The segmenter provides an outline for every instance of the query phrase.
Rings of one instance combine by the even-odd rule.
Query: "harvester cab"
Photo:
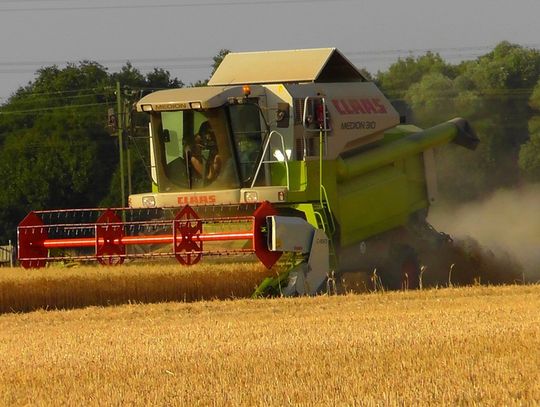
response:
[[[352,267],[367,270],[378,267],[386,271],[385,284],[394,286],[406,276],[408,286],[414,287],[420,243],[426,240],[425,231],[440,236],[426,223],[427,209],[436,197],[434,148],[452,141],[473,149],[478,141],[465,119],[455,119],[426,130],[410,125],[400,125],[400,115],[373,82],[369,82],[336,48],[227,54],[206,87],[163,90],[144,96],[136,105],[138,111],[149,113],[149,127],[152,192],[129,196],[129,209],[108,210],[98,214],[98,220],[74,227],[75,221],[67,220],[59,226],[47,212],[32,212],[19,226],[19,254],[22,264],[29,267],[43,266],[47,260],[63,258],[48,255],[48,249],[59,247],[93,247],[95,252],[82,257],[106,263],[124,262],[124,258],[174,256],[183,264],[195,264],[204,255],[254,253],[268,267],[273,266],[284,252],[296,253],[301,260],[260,285],[258,294],[280,289],[283,294],[313,294],[319,290],[333,270],[342,271]],[[144,253],[125,249],[131,245],[147,245]],[[77,227],[82,227],[75,239],[70,236]]]
[[[305,161],[334,160],[347,151],[369,144],[383,137],[383,132],[399,124],[399,115],[373,83],[367,81],[336,49],[228,54],[206,87],[158,91],[147,96],[137,102],[137,110],[150,113],[151,152],[154,193],[130,196],[130,207],[160,207],[186,204],[223,204],[263,202],[285,202],[288,192],[313,188],[298,170]],[[211,131],[211,146],[196,140],[207,140],[206,129]]]

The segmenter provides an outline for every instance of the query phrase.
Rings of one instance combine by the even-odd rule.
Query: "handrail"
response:
[[[331,229],[330,232],[331,237],[335,232],[336,230],[335,220],[332,214],[332,208],[331,208],[326,189],[323,184],[322,186],[321,184],[321,193],[324,197],[324,203],[325,201],[328,209],[328,211],[330,220],[329,225]],[[322,204],[322,198],[321,200],[321,206]]]
[[[328,211],[330,234],[333,235],[336,229],[336,227],[326,189],[323,182],[323,154],[326,155],[328,148],[328,138],[327,133],[332,130],[328,127],[327,118],[327,109],[326,100],[323,96],[311,97],[309,96],[304,99],[303,122],[303,126],[306,132],[319,132],[319,202],[322,208],[326,205]],[[323,117],[322,128],[321,126],[317,129],[310,129],[306,127],[307,119],[308,103],[310,99],[320,99],[322,106],[322,113]],[[304,159],[306,155],[306,147],[307,143],[305,137],[305,131],[303,135],[304,151]]]
[[[317,218],[319,222],[322,226],[323,231],[327,232],[326,229],[326,224],[324,219],[320,213],[316,211],[314,211],[314,215],[316,219]]]
[[[154,141],[154,137],[152,125],[151,123],[148,123],[149,137],[150,159],[150,177],[153,183],[157,185],[158,184],[157,169],[155,154]]]
[[[269,134],[265,142],[262,154],[259,161],[256,172],[255,172],[250,188],[253,188],[259,174],[262,164],[273,163],[278,163],[282,162],[278,160],[265,160],[265,158],[272,136],[276,135],[280,138],[283,157],[284,157],[283,161],[286,169],[286,184],[288,191],[290,188],[290,180],[288,162],[288,158],[285,147],[284,139],[282,134],[275,130],[272,130]]]
[[[303,126],[305,131],[302,136],[303,148],[303,158],[305,159],[307,152],[307,142],[305,132],[309,132],[314,133],[318,132],[321,134],[330,132],[332,129],[328,127],[327,116],[327,106],[325,97],[321,96],[314,97],[312,96],[307,96],[304,100],[304,105],[302,121]],[[306,126],[307,120],[307,107],[309,99],[320,99],[322,103],[323,107],[323,124],[322,128],[311,129]],[[325,153],[328,149],[328,141],[325,137],[324,148],[325,146]],[[322,152],[319,153],[322,154]]]

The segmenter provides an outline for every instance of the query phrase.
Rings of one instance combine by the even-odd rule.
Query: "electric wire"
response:
[[[172,57],[150,58],[138,58],[132,59],[128,58],[116,59],[104,59],[81,61],[84,62],[101,64],[124,63],[128,62],[133,63],[155,63],[156,61],[160,63],[190,61],[211,61],[213,57],[211,56],[190,56],[186,57]],[[0,66],[23,66],[27,65],[31,66],[40,65],[59,65],[66,64],[66,61],[42,60],[44,61],[31,61],[9,62],[0,62]]]
[[[398,58],[417,57],[429,52],[437,54],[447,54],[451,57],[471,56],[474,57],[476,53],[480,53],[493,50],[494,46],[484,45],[479,46],[455,47],[422,48],[410,49],[368,50],[357,51],[351,50],[343,53],[352,59],[362,62],[369,62],[382,59],[400,57]],[[171,64],[164,68],[171,67],[177,69],[194,69],[210,67],[213,56],[188,56],[186,57],[131,58],[99,59],[85,62],[96,63],[100,65],[111,65],[124,64],[128,62],[132,64],[143,64],[158,65]],[[8,61],[0,62],[0,67],[13,67],[13,72],[21,72],[20,67],[31,67],[54,66],[72,64],[73,62],[58,60],[39,60],[37,61]],[[532,48],[540,48],[540,43],[522,45],[525,47]],[[184,64],[181,62],[201,62],[201,64]],[[5,70],[0,70],[0,73],[11,73],[11,71]],[[468,52],[474,52],[475,54],[469,56]],[[366,56],[369,58],[357,58]],[[208,62],[208,64],[202,64],[202,62]]]
[[[74,100],[82,98],[99,97],[105,97],[112,94],[112,89],[109,93],[103,92],[82,93],[77,95],[73,95],[67,96],[63,95],[59,95],[55,100],[60,100],[65,101]],[[16,102],[19,103],[32,103],[41,100],[46,99],[50,102],[52,98],[47,95],[48,94],[43,93],[39,94],[37,93],[25,92],[23,96],[33,96],[32,100],[27,100],[21,99]]]
[[[67,109],[73,109],[102,106],[111,106],[114,104],[110,102],[96,102],[98,103],[78,104],[67,104],[59,106],[53,106],[41,108],[18,110],[6,110],[5,108],[0,110],[0,116],[5,115],[27,114]],[[502,89],[485,89],[481,90],[473,89],[470,91],[479,98],[485,97],[524,96],[529,96],[534,90],[533,86],[528,88]],[[446,90],[435,91],[436,94],[430,96],[430,100],[445,99],[449,96],[457,96],[464,90],[450,89]],[[404,94],[410,89],[392,89],[392,92],[399,94]],[[97,93],[93,95],[105,95],[102,93]],[[400,98],[395,98],[392,100],[403,100]],[[37,101],[33,100],[28,103],[34,103]],[[87,93],[86,97],[93,96]]]
[[[432,52],[437,54],[447,51],[461,51],[465,52],[474,50],[479,51],[491,50],[494,48],[487,46],[480,45],[478,46],[456,47],[406,50],[404,49],[397,49],[366,51],[351,51],[346,53],[352,60],[356,60],[360,56],[370,56],[372,57],[362,59],[363,63],[369,61],[382,55],[388,55],[388,57],[408,53],[407,57],[416,57],[413,53],[423,53]],[[140,58],[126,61],[131,63],[144,62],[153,62],[154,68],[168,71],[178,69],[211,67],[211,61],[213,57],[187,56],[188,57],[146,58]],[[66,62],[54,61],[13,61],[9,62],[0,62],[0,73],[20,73],[25,70],[15,69],[7,71],[1,69],[2,66],[26,66],[52,64],[56,65],[61,64],[71,64]],[[24,88],[21,88],[24,95],[49,95],[56,94],[60,95],[81,92],[86,90],[93,91],[97,89],[102,91],[101,95],[106,96],[104,90],[112,87],[102,87],[100,88],[94,88],[69,90],[54,92],[34,92],[28,91]],[[505,95],[522,93],[525,94],[529,93],[532,89],[501,89],[487,92],[493,94]],[[208,65],[180,65],[156,66],[168,62],[195,61],[202,61],[207,59]],[[105,59],[100,61],[85,61],[98,64],[105,63],[122,63],[127,59]],[[408,89],[399,90],[395,89],[392,91],[405,93]],[[85,97],[82,93],[73,97],[76,98]],[[138,90],[157,90],[149,88],[142,88]],[[529,46],[539,46],[540,44],[529,44]],[[88,95],[98,95],[96,92]],[[137,65],[136,70],[140,69]]]
[[[259,1],[230,1],[198,2],[175,4],[176,3],[152,4],[111,5],[81,6],[66,6],[58,7],[54,6],[48,7],[22,7],[0,8],[0,13],[5,12],[20,12],[51,11],[77,11],[100,10],[142,9],[177,8],[196,8],[207,7],[240,6],[244,7],[249,6],[274,5],[279,4],[283,5],[300,4],[328,4],[328,0],[261,0]],[[333,2],[353,2],[356,0],[333,0]]]
[[[17,110],[13,111],[7,110],[0,110],[0,116],[5,115],[25,114],[43,112],[48,111],[63,110],[83,108],[102,106],[110,105],[110,103],[104,102],[99,103],[95,103],[74,105],[70,105],[56,106],[43,108],[39,108],[23,110]]]

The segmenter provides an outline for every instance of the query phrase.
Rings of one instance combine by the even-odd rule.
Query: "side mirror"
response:
[[[278,106],[276,115],[277,127],[280,128],[288,128],[289,126],[290,107],[288,103],[278,103]]]

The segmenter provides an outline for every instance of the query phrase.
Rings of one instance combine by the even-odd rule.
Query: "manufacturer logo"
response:
[[[179,205],[196,205],[215,204],[217,200],[215,195],[196,195],[192,196],[178,196],[177,201]]]
[[[169,103],[165,104],[155,104],[153,108],[157,111],[176,110],[188,109],[190,107],[185,103]]]
[[[360,121],[354,122],[350,121],[352,122],[342,122],[341,125],[341,129],[344,130],[354,130],[367,129],[371,130],[376,128],[377,123],[374,121]]]

